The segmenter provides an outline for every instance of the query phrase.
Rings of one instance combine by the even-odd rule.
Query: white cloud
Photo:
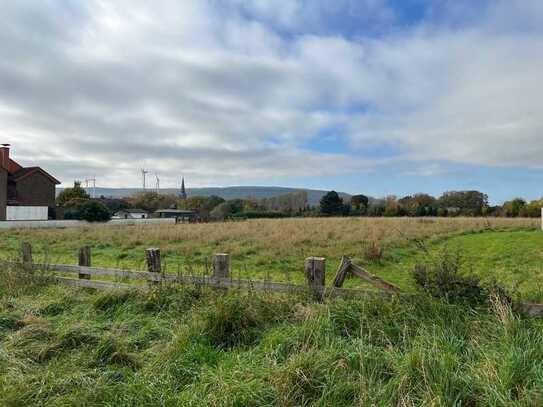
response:
[[[414,161],[441,160],[475,164],[541,166],[543,114],[539,96],[543,90],[543,40],[541,3],[537,1],[513,2],[499,1],[465,26],[425,23],[378,37],[350,37],[314,28],[324,25],[332,3],[295,0],[280,4],[266,0],[217,2],[213,1],[92,1],[67,6],[54,2],[15,1],[5,8],[0,23],[0,138],[11,142],[22,161],[38,161],[67,182],[96,173],[105,185],[138,185],[138,168],[145,166],[168,175],[172,184],[180,172],[189,173],[196,185],[254,182],[281,177],[318,176],[363,171],[381,162],[369,157],[308,152],[302,148],[327,129],[342,129],[354,148],[370,145],[394,147],[394,160]],[[395,13],[385,1],[343,2],[336,3],[353,15],[367,15],[375,21],[395,21]],[[281,36],[283,29],[293,30],[297,35]]]

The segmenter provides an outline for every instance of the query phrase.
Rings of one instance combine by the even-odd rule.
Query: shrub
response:
[[[84,220],[90,222],[108,222],[111,218],[111,214],[108,208],[100,202],[95,200],[90,200],[82,202],[76,202],[67,207],[64,214],[64,219],[75,220]]]
[[[272,219],[285,218],[291,216],[287,213],[278,211],[248,211],[235,214],[230,217],[236,219],[242,218],[251,219]]]
[[[480,305],[486,303],[488,299],[489,291],[482,286],[479,278],[473,275],[466,275],[461,272],[462,264],[462,257],[461,253],[451,254],[444,248],[437,261],[424,264],[416,264],[413,271],[413,277],[417,286],[422,290],[436,298],[442,298],[454,303],[467,303],[471,305]]]
[[[111,215],[109,211],[106,206],[101,203],[97,201],[88,201],[82,205],[79,209],[79,213],[80,219],[90,222],[106,222],[111,219]]]

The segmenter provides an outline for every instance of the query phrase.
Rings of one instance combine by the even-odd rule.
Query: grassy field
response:
[[[204,287],[159,287],[149,292],[103,292],[59,286],[14,270],[2,270],[0,285],[0,406],[372,406],[543,406],[543,321],[515,315],[507,304],[495,299],[482,308],[450,304],[421,295],[401,300],[335,300],[319,304],[306,297],[238,292],[217,292]],[[497,281],[526,300],[543,300],[540,289],[543,240],[538,221],[519,219],[299,219],[162,227],[92,227],[85,229],[14,231],[0,233],[0,253],[3,258],[16,258],[21,241],[33,242],[36,261],[74,263],[79,246],[92,245],[95,265],[142,269],[144,248],[154,246],[162,248],[170,271],[178,266],[202,268],[214,252],[228,252],[233,256],[234,272],[246,277],[301,281],[303,260],[311,254],[328,257],[329,282],[341,255],[347,254],[377,274],[409,290],[414,289],[410,273],[416,263],[439,257],[442,250],[462,251],[465,272],[477,273],[486,282]],[[350,278],[348,285],[360,284]]]
[[[32,284],[16,272],[6,270],[0,284],[0,405],[7,406],[366,406],[535,406],[543,404],[543,325],[541,321],[514,316],[506,305],[496,302],[486,311],[451,305],[422,298],[403,302],[377,300],[343,301],[315,304],[302,297],[288,297],[239,293],[220,294],[204,290],[174,288],[142,294],[135,292],[98,292],[44,284]]]
[[[304,259],[309,256],[322,256],[327,258],[328,277],[326,282],[331,282],[342,255],[347,255],[360,265],[407,290],[412,289],[410,272],[415,262],[427,256],[416,242],[423,241],[430,252],[437,253],[445,245],[466,251],[466,271],[473,271],[487,280],[496,279],[508,288],[532,299],[543,300],[539,288],[542,281],[540,270],[543,263],[543,235],[539,231],[539,219],[437,218],[433,219],[393,218],[336,218],[332,219],[302,219],[256,220],[244,222],[166,226],[115,227],[97,226],[80,229],[10,231],[0,232],[0,258],[17,258],[21,241],[32,242],[36,261],[54,263],[75,264],[79,247],[89,244],[92,248],[94,266],[144,270],[144,248],[160,246],[167,272],[202,273],[214,253],[223,252],[230,253],[232,258],[232,273],[234,277],[299,282],[303,281],[302,271]],[[360,280],[348,279],[345,286],[361,286]],[[382,256],[375,256],[375,249],[382,250]]]
[[[445,250],[451,253],[461,253],[464,272],[478,275],[486,284],[498,283],[507,289],[510,294],[520,300],[531,302],[543,302],[543,233],[538,230],[517,230],[515,231],[486,231],[482,233],[466,233],[446,238],[428,242],[427,247],[429,254],[411,247],[399,248],[392,252],[391,258],[379,264],[373,264],[372,268],[377,274],[400,275],[407,270],[412,270],[417,263],[425,262],[428,257],[435,259]]]

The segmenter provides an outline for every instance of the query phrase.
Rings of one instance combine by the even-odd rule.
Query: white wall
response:
[[[106,223],[98,223],[94,224],[83,221],[73,220],[63,220],[41,221],[0,221],[0,229],[34,229],[69,228],[86,227],[94,225],[160,225],[175,225],[176,223],[175,219],[121,219],[119,220],[112,220]]]
[[[28,206],[7,206],[6,221],[27,221],[48,220],[48,207]]]

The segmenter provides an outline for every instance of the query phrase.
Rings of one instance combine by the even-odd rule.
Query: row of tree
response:
[[[321,199],[319,212],[324,215],[343,216],[347,215],[362,216],[387,216],[391,217],[404,216],[418,217],[431,216],[451,217],[458,216],[483,216],[506,217],[540,217],[543,200],[536,200],[528,202],[520,198],[505,202],[502,206],[489,206],[487,194],[477,191],[448,191],[438,198],[422,193],[403,197],[389,196],[383,199],[370,199],[363,195],[354,195],[348,204],[333,190]]]
[[[133,208],[142,209],[152,213],[160,209],[176,208],[196,211],[202,221],[236,218],[271,218],[305,216],[385,216],[389,217],[404,216],[420,217],[429,216],[490,216],[513,217],[541,217],[542,199],[529,202],[519,198],[506,202],[500,206],[489,206],[487,194],[477,191],[448,191],[438,198],[422,193],[403,197],[389,196],[383,199],[371,199],[363,194],[351,196],[350,200],[345,200],[334,190],[323,196],[318,206],[311,207],[308,203],[308,196],[305,190],[266,199],[238,199],[226,200],[218,196],[202,197],[198,196],[182,199],[172,195],[159,194],[155,192],[143,192],[129,198],[118,199],[106,198],[91,199],[79,183],[75,183],[73,188],[67,188],[57,197],[57,205],[63,208],[65,219],[84,219],[90,221],[108,221],[114,213],[120,210]]]

